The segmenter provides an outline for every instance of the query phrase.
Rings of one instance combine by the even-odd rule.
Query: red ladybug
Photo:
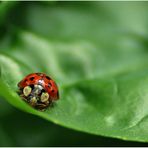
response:
[[[56,84],[50,77],[43,73],[34,73],[27,75],[25,78],[18,83],[19,91],[19,95],[27,102],[33,107],[40,110],[46,109],[52,102],[58,99],[59,99],[59,95],[58,88]]]

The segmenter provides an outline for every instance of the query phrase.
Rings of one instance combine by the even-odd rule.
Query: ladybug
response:
[[[54,102],[54,101],[59,99],[59,95],[58,88],[55,82],[50,77],[43,73],[33,73],[28,75],[24,78],[18,83],[18,87],[19,89],[18,93],[21,97],[21,98],[27,102],[33,107],[40,110],[44,110],[44,109],[48,108],[48,106]]]

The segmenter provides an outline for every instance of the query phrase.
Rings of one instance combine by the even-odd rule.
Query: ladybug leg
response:
[[[28,102],[27,98],[23,95],[25,94],[20,94],[20,96],[22,99],[23,100],[26,102]]]
[[[35,107],[37,102],[37,101],[36,97],[32,97],[29,101],[31,106]]]
[[[41,103],[37,105],[36,104],[35,108],[40,110],[43,111],[49,106],[45,104],[41,104]]]
[[[22,95],[23,89],[19,88],[16,92],[20,97],[21,93]]]

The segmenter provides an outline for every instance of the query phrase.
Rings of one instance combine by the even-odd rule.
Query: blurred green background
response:
[[[139,59],[135,58],[138,55],[143,60],[143,54],[147,53],[147,41],[148,37],[146,33],[148,24],[147,11],[148,6],[146,2],[58,2],[54,2],[0,2],[0,50],[3,51],[18,44],[18,38],[22,30],[30,33],[34,33],[43,38],[50,39],[50,42],[58,41],[59,42],[57,46],[60,46],[60,42],[67,43],[74,41],[74,46],[80,43],[82,46],[87,47],[89,55],[89,47],[93,48],[91,42],[99,47],[100,53],[97,58],[100,60],[100,65],[94,65],[94,68],[98,66],[102,68],[104,71],[111,72],[115,69],[110,70],[110,64],[116,64],[116,69],[120,69],[122,64],[128,66],[128,61],[131,54],[135,62]],[[83,133],[62,127],[54,124],[35,116],[25,113],[14,108],[2,99],[0,99],[0,146],[147,146],[147,143],[130,142]],[[65,72],[76,79],[78,75],[83,75],[84,70],[79,67],[76,75],[69,70],[67,70],[70,65],[71,64],[67,63]],[[76,65],[74,63],[71,69],[77,69]],[[103,57],[101,50],[104,49]],[[119,60],[122,63],[115,63]],[[105,67],[103,63],[107,63]],[[68,81],[66,77],[64,81]],[[107,59],[103,59],[104,56]],[[108,59],[111,59],[112,63]]]

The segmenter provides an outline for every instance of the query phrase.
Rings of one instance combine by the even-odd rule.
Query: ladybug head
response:
[[[49,103],[48,101],[50,96],[49,95],[47,92],[45,92],[44,88],[40,85],[30,85],[23,88],[23,94],[28,102],[33,106],[35,106],[39,103],[43,104],[45,103]]]

